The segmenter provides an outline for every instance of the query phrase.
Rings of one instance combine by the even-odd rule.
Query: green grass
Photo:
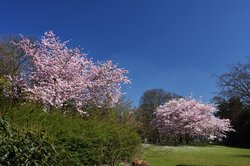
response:
[[[234,148],[222,146],[218,146],[212,145],[203,147],[189,146],[179,146],[175,147],[169,146],[164,146],[144,145],[142,158],[150,163],[151,166],[250,166],[250,149]]]

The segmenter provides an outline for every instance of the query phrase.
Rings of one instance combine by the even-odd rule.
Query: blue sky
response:
[[[134,102],[134,106],[138,104],[139,99],[145,90],[156,88],[162,88],[169,92],[174,92],[183,96],[188,96],[192,93],[194,97],[203,96],[203,100],[208,101],[214,96],[217,90],[214,74],[218,74],[228,71],[228,65],[246,61],[250,53],[250,1],[236,0],[150,0],[72,0],[68,1],[64,0],[45,0],[41,1],[29,0],[2,0],[0,8],[0,34],[3,35],[11,33],[29,35],[37,37],[42,36],[45,31],[52,30],[63,40],[71,39],[70,46],[84,48],[84,51],[96,60],[107,60],[111,59],[121,67],[128,69],[130,72],[128,76],[132,79],[132,83],[129,89],[125,89],[126,96]]]

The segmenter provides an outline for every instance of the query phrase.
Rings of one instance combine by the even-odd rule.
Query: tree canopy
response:
[[[24,65],[28,65],[28,70],[25,70],[20,77],[9,77],[12,84],[21,87],[22,93],[26,93],[26,98],[30,100],[37,101],[49,106],[62,107],[68,103],[66,102],[73,102],[80,112],[80,107],[85,105],[108,106],[113,106],[118,100],[121,94],[121,84],[127,84],[131,82],[125,74],[129,71],[118,67],[112,63],[112,61],[94,63],[85,53],[81,53],[79,48],[71,49],[66,46],[67,42],[63,42],[51,31],[45,33],[41,40],[33,43],[30,39],[23,37],[20,41],[15,44],[18,48],[22,49],[26,57],[30,58],[29,62]]]
[[[220,91],[220,95],[227,98],[227,99],[234,98],[240,98],[245,105],[249,105],[250,103],[250,60],[246,63],[239,63],[235,65],[232,65],[230,71],[217,76],[217,83]]]
[[[155,117],[153,121],[159,131],[159,132],[176,137],[181,137],[183,136],[187,138],[191,138],[197,136],[201,136],[207,139],[212,139],[212,140],[216,138],[220,139],[226,137],[226,133],[233,130],[230,124],[230,119],[220,119],[214,116],[214,113],[218,111],[213,105],[209,104],[204,104],[194,99],[189,100],[182,98],[180,99],[174,99],[158,107],[155,112]]]

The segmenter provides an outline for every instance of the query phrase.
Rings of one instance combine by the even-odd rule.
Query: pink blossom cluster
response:
[[[226,132],[234,131],[231,126],[229,119],[220,119],[213,114],[218,110],[211,104],[204,104],[194,99],[187,100],[189,99],[180,98],[182,99],[174,99],[158,107],[155,112],[155,118],[153,122],[161,133],[169,135],[180,136],[186,136],[193,137],[202,136],[203,138],[212,139],[212,140],[216,138],[220,140],[221,138],[226,137]]]
[[[84,105],[113,106],[118,100],[121,94],[121,85],[130,83],[130,80],[125,75],[128,71],[118,67],[112,63],[112,61],[94,63],[91,59],[87,58],[87,55],[81,52],[78,48],[70,49],[66,46],[67,42],[62,42],[51,30],[42,37],[40,41],[33,43],[27,38],[23,37],[23,39],[18,43],[15,44],[22,49],[30,60],[28,65],[29,67],[23,75],[18,80],[25,80],[25,91],[28,95],[27,98],[31,100],[40,101],[46,105],[61,107],[68,101],[74,101],[79,108]]]

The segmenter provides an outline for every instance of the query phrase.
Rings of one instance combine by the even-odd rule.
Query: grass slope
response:
[[[173,146],[164,146],[144,145],[144,149],[142,158],[149,162],[153,166],[250,166],[250,149],[233,148],[229,147],[221,146],[207,146],[203,147],[185,146],[171,147]]]

